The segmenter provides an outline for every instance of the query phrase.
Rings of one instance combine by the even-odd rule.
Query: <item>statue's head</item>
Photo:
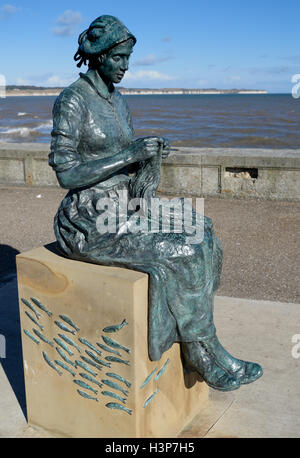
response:
[[[105,15],[99,17],[91,23],[88,29],[84,31],[79,35],[78,42],[79,46],[74,58],[78,62],[77,66],[80,67],[83,63],[87,65],[87,60],[89,67],[97,69],[102,77],[107,81],[119,83],[128,69],[128,63],[130,55],[136,42],[136,38],[134,37],[120,20],[113,16]]]

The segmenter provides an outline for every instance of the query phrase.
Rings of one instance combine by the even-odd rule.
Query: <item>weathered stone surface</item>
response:
[[[298,184],[300,179],[300,155],[299,150],[284,149],[280,150],[225,148],[203,148],[181,147],[174,150],[167,159],[163,161],[159,191],[166,194],[186,196],[213,196],[281,200],[285,199],[300,200],[300,189]],[[47,186],[59,186],[54,174],[47,164],[49,148],[48,144],[28,143],[20,144],[0,143],[0,183],[13,185],[20,184]],[[257,180],[241,180],[237,177],[225,175],[228,167],[255,168],[259,171]],[[218,182],[216,169],[219,170]]]
[[[149,360],[147,346],[147,317],[148,275],[126,269],[95,265],[63,258],[44,246],[17,256],[18,282],[27,406],[29,423],[65,436],[78,437],[175,437],[199,411],[203,402],[208,399],[208,387],[193,373],[188,376],[183,373],[179,344],[174,344],[157,363]],[[100,366],[101,370],[84,361],[81,356],[91,359],[89,352],[107,364],[107,356],[118,356],[99,347],[96,342],[107,345],[102,336],[110,338],[129,349],[129,354],[123,348],[109,347],[120,353],[122,360],[129,361],[129,365],[110,361],[111,367]],[[61,349],[71,362],[80,361],[97,374],[94,378],[99,382],[106,379],[116,383],[129,392],[128,396],[120,391],[105,384],[101,387],[78,374],[82,373],[91,374],[79,366],[75,367],[62,359],[55,347]],[[62,339],[59,334],[66,336],[78,345],[81,351],[65,342],[74,355],[67,354],[53,339]],[[102,331],[105,327],[122,323],[125,318],[127,323],[118,331],[110,333]],[[111,402],[117,402],[132,411],[131,415],[126,412],[106,407]],[[130,388],[107,374],[112,372],[127,379],[131,384]],[[125,404],[100,392],[111,391],[127,400]],[[91,386],[97,393],[76,385],[74,378]],[[51,312],[51,316],[37,306],[31,298],[35,298]],[[34,312],[23,302],[22,298],[28,301],[41,316],[37,319]],[[80,331],[77,331],[59,315],[70,318]],[[44,352],[62,375],[50,366],[43,356]],[[103,354],[98,354],[81,340],[86,340]],[[23,332],[25,328],[38,340],[38,344]],[[75,376],[60,366],[55,361],[66,364]],[[150,381],[141,389],[142,383],[156,369]],[[43,341],[33,329],[48,339],[53,345]],[[97,399],[84,398],[77,389]],[[42,330],[29,318],[28,313],[41,325]],[[73,334],[60,328],[57,323],[65,325]],[[157,373],[164,367],[166,371],[156,380]],[[155,392],[155,396],[145,408],[145,403]]]
[[[4,184],[24,184],[25,180],[24,179],[24,164],[22,160],[7,158],[0,158],[0,182]]]

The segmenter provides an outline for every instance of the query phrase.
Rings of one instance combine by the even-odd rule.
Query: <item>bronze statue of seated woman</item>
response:
[[[180,342],[185,367],[197,371],[212,388],[224,391],[237,389],[243,384],[252,382],[262,375],[262,369],[258,364],[234,358],[222,346],[217,337],[213,319],[213,309],[214,295],[220,283],[222,260],[222,249],[219,239],[215,236],[211,219],[201,216],[203,227],[203,237],[196,243],[190,243],[190,231],[163,231],[161,216],[155,222],[157,231],[148,231],[155,218],[148,207],[143,204],[127,214],[121,201],[125,194],[130,198],[146,202],[155,197],[160,177],[161,160],[169,154],[169,142],[162,137],[150,137],[134,140],[130,113],[124,98],[113,85],[121,81],[128,68],[129,59],[137,39],[115,16],[103,15],[93,21],[87,30],[80,34],[78,50],[74,57],[79,67],[83,64],[88,64],[87,73],[80,73],[80,78],[61,92],[54,105],[51,149],[49,163],[55,171],[60,185],[69,190],[62,202],[55,217],[54,228],[60,250],[68,257],[83,261],[138,270],[149,274],[148,348],[150,360],[159,360],[163,352],[170,348],[174,342]],[[118,217],[112,230],[100,230],[99,223],[101,216],[109,214],[111,208],[118,209]],[[108,209],[100,205],[106,198],[111,204]],[[131,218],[137,214],[139,220]]]

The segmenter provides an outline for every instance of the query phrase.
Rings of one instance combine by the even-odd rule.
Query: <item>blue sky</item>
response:
[[[92,20],[103,14],[110,14],[119,17],[138,39],[131,59],[129,72],[120,84],[125,87],[147,87],[151,88],[168,87],[203,88],[238,88],[265,89],[270,92],[291,92],[291,76],[300,73],[300,2],[292,0],[285,2],[281,0],[188,0],[182,1],[172,0],[115,0],[111,2],[69,0],[55,0],[47,1],[33,0],[0,2],[1,74],[5,76],[7,84],[30,84],[48,86],[64,86],[76,80],[79,70],[72,58],[77,48],[77,39],[80,32],[87,28]]]

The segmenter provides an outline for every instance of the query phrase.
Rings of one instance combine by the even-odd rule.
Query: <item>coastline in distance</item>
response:
[[[170,88],[155,89],[145,88],[130,88],[118,87],[119,92],[124,95],[187,95],[208,94],[206,95],[215,94],[267,94],[267,90],[245,89],[217,89],[213,88],[205,89]],[[41,95],[50,96],[57,96],[65,88],[61,87],[55,87],[51,88],[47,87],[23,86],[18,86],[8,85],[6,88],[6,96],[43,96]]]

